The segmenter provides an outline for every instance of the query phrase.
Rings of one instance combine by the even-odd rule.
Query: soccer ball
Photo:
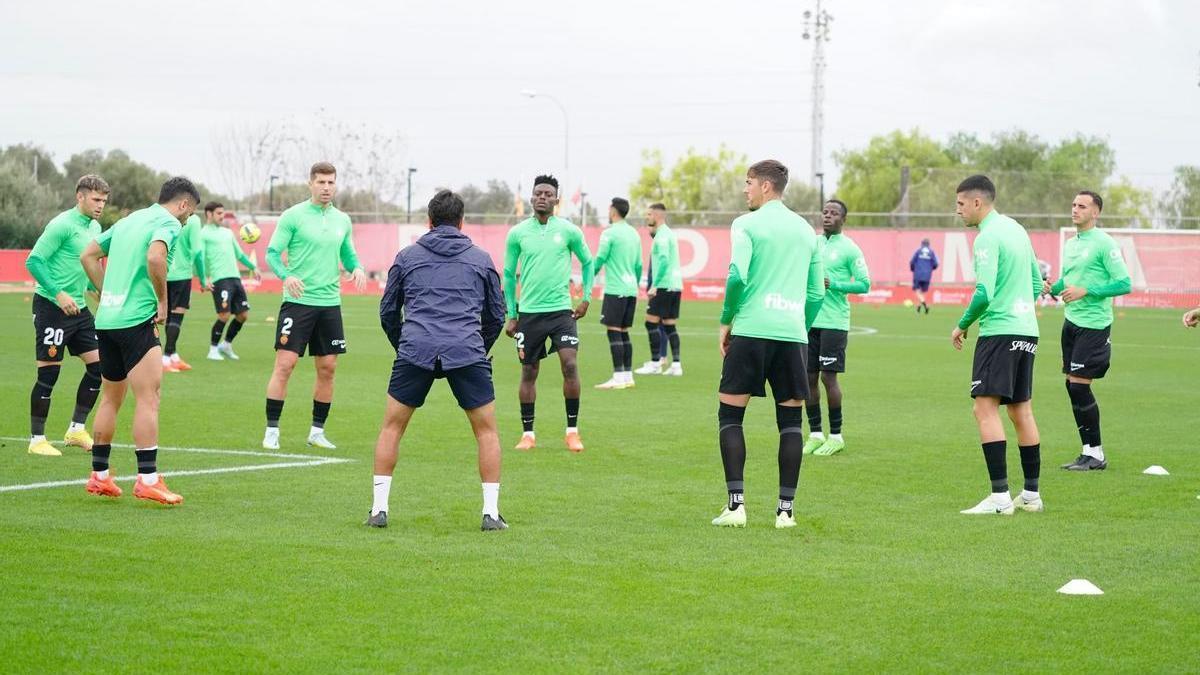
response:
[[[252,222],[245,222],[239,229],[239,235],[242,241],[248,244],[252,244],[259,240],[261,233],[260,228]]]
[[[904,307],[910,308],[914,305],[913,301],[910,299],[905,299],[903,303]]]

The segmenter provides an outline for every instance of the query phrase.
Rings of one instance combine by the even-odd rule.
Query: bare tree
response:
[[[225,191],[237,198],[242,199],[254,194],[262,192],[269,182],[272,174],[283,171],[283,143],[286,130],[285,125],[277,121],[268,122],[232,124],[214,133],[212,137],[212,147],[224,185]],[[246,206],[262,208],[263,204],[254,204]]]

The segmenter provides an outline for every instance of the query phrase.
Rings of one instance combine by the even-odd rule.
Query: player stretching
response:
[[[211,278],[210,284],[217,318],[212,327],[208,360],[239,360],[232,348],[232,342],[239,333],[248,317],[250,306],[235,259],[251,271],[255,278],[260,278],[257,266],[242,250],[236,241],[233,233],[224,223],[224,206],[217,202],[210,202],[205,205],[205,224],[203,228],[203,246]],[[232,313],[234,322],[228,323]]]
[[[625,221],[630,208],[629,202],[622,198],[613,198],[609,211],[610,226],[602,233],[594,261],[594,273],[598,275],[607,266],[600,322],[606,327],[613,364],[613,376],[606,382],[596,385],[596,389],[624,389],[634,387],[632,367],[633,348],[629,333],[636,310],[638,289],[642,271],[642,248],[640,234]],[[590,298],[590,289],[586,291]]]
[[[581,229],[567,220],[553,215],[558,199],[558,181],[553,176],[545,175],[536,177],[531,202],[534,215],[513,227],[507,235],[503,278],[507,309],[506,335],[515,338],[518,357],[522,365],[519,395],[523,433],[515,449],[530,450],[536,446],[534,429],[536,386],[541,360],[553,352],[558,352],[562,373],[567,422],[565,442],[570,451],[579,452],[585,450],[578,431],[579,400],[581,388],[577,365],[578,337],[576,322],[587,314],[589,299],[586,295],[573,310],[570,289],[572,253],[579,260],[582,272],[582,288],[591,289],[593,280],[592,258]],[[518,267],[520,275],[520,295],[518,300]]]
[[[850,316],[849,293],[867,293],[870,289],[869,271],[861,250],[850,238],[842,234],[848,210],[843,202],[832,198],[823,206],[822,217],[824,236],[818,237],[819,251],[824,263],[826,295],[808,336],[808,375],[809,397],[805,406],[810,424],[810,436],[804,447],[805,454],[832,455],[844,450],[845,444],[842,435],[842,393],[837,374],[845,371]],[[830,435],[827,440],[823,435],[818,377],[824,385],[829,408]]]
[[[650,343],[651,359],[634,372],[638,374],[662,374],[681,377],[683,373],[680,357],[680,339],[676,326],[679,315],[683,288],[677,236],[666,223],[666,206],[661,203],[653,203],[647,211],[647,226],[653,240],[651,250],[651,275],[647,286],[648,304],[645,321]],[[662,343],[665,338],[672,354],[672,362],[665,372],[661,369],[667,346]]]
[[[1112,298],[1131,292],[1131,281],[1119,247],[1112,237],[1096,226],[1104,203],[1097,193],[1085,190],[1078,193],[1072,203],[1071,216],[1078,233],[1064,245],[1062,277],[1052,285],[1044,281],[1044,290],[1051,295],[1060,296],[1066,304],[1061,339],[1062,358],[1067,390],[1082,444],[1082,454],[1061,468],[1076,471],[1104,470],[1107,464],[1101,441],[1100,412],[1091,388],[1092,381],[1104,377],[1110,366],[1111,350]]]
[[[991,494],[974,507],[960,513],[1013,515],[1015,508],[1038,513],[1044,509],[1038,486],[1040,470],[1040,439],[1031,404],[1035,358],[1039,333],[1034,302],[1043,284],[1029,235],[1019,223],[994,211],[995,186],[986,176],[976,175],[966,179],[957,187],[957,213],[968,227],[980,228],[973,245],[976,288],[970,303],[950,337],[955,349],[961,350],[970,325],[979,319],[980,334],[975,347],[970,390],[991,486]],[[1004,426],[998,411],[1003,404],[1017,431],[1025,487],[1014,502],[1009,493]]]
[[[122,493],[110,474],[109,459],[118,414],[128,390],[132,389],[135,402],[132,429],[138,468],[134,496],[170,505],[182,503],[183,497],[171,491],[157,471],[159,397],[163,370],[157,326],[167,320],[167,276],[169,253],[181,231],[181,226],[195,210],[200,198],[197,190],[190,180],[178,176],[163,183],[157,204],[131,213],[93,240],[80,258],[90,280],[101,293],[96,322],[102,377],[102,396],[94,424],[95,440],[92,452],[92,472],[86,487],[88,493],[118,498]]]
[[[97,221],[108,199],[110,188],[99,176],[89,174],[80,178],[76,187],[76,206],[52,219],[38,238],[26,261],[26,267],[37,282],[32,303],[37,375],[30,398],[31,434],[28,452],[35,455],[60,456],[61,452],[48,441],[45,435],[45,426],[50,408],[52,391],[58,379],[65,349],[84,362],[85,371],[78,386],[74,413],[64,439],[67,445],[92,450],[93,441],[85,427],[86,420],[95,404],[100,387],[100,366],[94,319],[84,299],[89,282],[80,261],[80,253],[102,230]]]
[[[819,311],[825,293],[823,268],[814,231],[807,221],[784,206],[781,197],[788,180],[788,169],[776,160],[764,160],[749,167],[744,192],[751,212],[734,220],[731,229],[732,254],[719,332],[719,348],[724,360],[719,388],[719,442],[728,496],[727,506],[711,523],[718,526],[745,527],[746,519],[744,500],[744,470],[746,446],[742,424],[751,396],[765,396],[765,383],[769,382],[774,396],[778,435],[779,496],[775,528],[794,527],[793,505],[803,456],[803,406],[809,395],[806,363],[807,333]]]
[[[267,387],[266,412],[267,425],[262,444],[265,449],[279,449],[279,422],[286,397],[288,381],[299,358],[307,352],[314,357],[316,376],[313,393],[312,424],[307,441],[308,445],[329,449],[337,447],[325,437],[324,428],[331,405],[337,356],[347,351],[341,311],[339,260],[360,291],[365,288],[366,276],[357,258],[353,244],[350,218],[331,204],[336,191],[336,168],[328,162],[318,162],[311,167],[309,185],[311,198],[286,210],[280,217],[268,246],[267,259],[272,270],[283,282],[283,301],[278,315],[275,344],[276,355],[272,374]]]

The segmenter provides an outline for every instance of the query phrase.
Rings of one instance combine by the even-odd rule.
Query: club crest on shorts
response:
[[[279,337],[279,341],[281,345],[286,345],[288,342],[288,336],[286,335],[282,335]]]
[[[57,346],[51,345],[48,350],[48,356],[52,358],[56,357],[58,353]]]

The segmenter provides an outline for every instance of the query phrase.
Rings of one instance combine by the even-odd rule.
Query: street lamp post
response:
[[[535,98],[543,98],[547,99],[556,105],[562,114],[564,126],[564,138],[563,142],[564,160],[564,174],[562,182],[564,189],[569,189],[567,185],[566,175],[569,171],[569,121],[567,111],[565,107],[558,99],[553,96],[530,89],[521,90],[522,95],[532,99]]]
[[[273,213],[274,212],[273,193],[274,184],[280,177],[276,175],[269,175],[269,206],[268,210]]]
[[[818,180],[819,184],[819,199],[818,210],[823,209],[825,203],[824,188],[824,182],[823,180],[824,176],[824,172],[817,172],[815,175]]]
[[[418,170],[414,167],[409,167],[407,170],[406,186],[407,188],[406,223],[411,224],[412,202],[412,175]]]

